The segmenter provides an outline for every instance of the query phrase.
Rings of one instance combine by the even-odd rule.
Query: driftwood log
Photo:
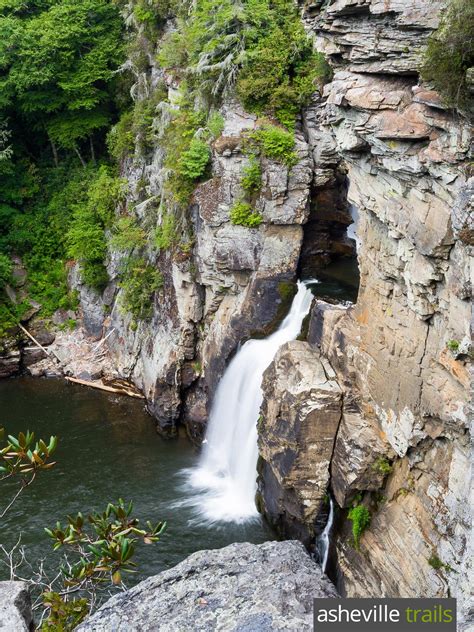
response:
[[[130,386],[121,383],[120,385],[112,386],[104,384],[102,380],[97,380],[89,381],[67,376],[65,376],[65,379],[70,382],[109,392],[126,395],[132,397],[143,399],[145,399],[144,395],[136,389],[130,385]]]

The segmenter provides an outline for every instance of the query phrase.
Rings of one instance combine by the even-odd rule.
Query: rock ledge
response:
[[[77,628],[77,632],[158,632],[175,632],[179,630],[192,630],[196,632],[230,632],[311,631],[312,625],[313,597],[338,597],[334,587],[322,573],[320,567],[313,562],[301,544],[294,541],[261,543],[261,545],[237,543],[218,550],[196,552],[176,566],[142,582],[130,590],[112,598],[90,618]]]

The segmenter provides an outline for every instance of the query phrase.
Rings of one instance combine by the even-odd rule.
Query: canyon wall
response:
[[[361,281],[357,304],[349,308],[317,302],[313,307],[307,342],[298,349],[286,388],[283,381],[288,372],[284,359],[295,355],[296,349],[281,351],[264,378],[265,399],[260,426],[260,495],[267,513],[283,533],[314,535],[321,527],[316,518],[327,511],[323,489],[328,487],[338,506],[331,573],[341,593],[350,596],[458,596],[463,620],[472,616],[472,544],[470,498],[471,445],[469,432],[472,227],[472,182],[468,160],[470,129],[464,118],[445,109],[438,94],[418,81],[419,54],[431,30],[437,27],[443,2],[412,1],[340,0],[323,5],[317,2],[306,8],[305,20],[318,48],[327,54],[336,73],[325,91],[326,101],[313,114],[348,173],[348,202],[358,208],[358,253]],[[321,379],[313,377],[315,366],[330,364],[325,379],[338,384],[343,396],[339,423],[332,422],[334,406],[319,390]],[[353,541],[347,509],[363,503],[372,515],[358,547]],[[302,370],[297,408],[286,409],[285,401],[294,395],[292,374]],[[283,427],[292,428],[292,439],[283,446],[269,441]],[[319,410],[312,422],[304,423],[313,408]],[[324,169],[324,154],[317,167]],[[295,426],[295,416],[304,419]]]
[[[427,36],[438,26],[443,0],[316,0],[301,7],[304,22],[316,48],[326,54],[335,75],[304,111],[296,127],[297,164],[291,169],[277,161],[262,157],[262,188],[254,202],[264,221],[256,228],[234,225],[229,217],[233,203],[241,198],[243,170],[248,163],[244,139],[260,122],[229,96],[220,107],[224,128],[211,145],[212,157],[209,177],[195,188],[185,223],[190,236],[188,249],[147,249],[147,262],[163,272],[163,287],[154,297],[150,319],[137,321],[122,308],[120,278],[122,255],[110,248],[107,263],[111,281],[101,296],[82,285],[76,268],[71,271],[71,282],[80,292],[82,320],[88,335],[105,338],[114,373],[135,383],[143,392],[161,431],[172,436],[181,422],[197,444],[203,436],[212,395],[230,357],[244,340],[273,330],[288,308],[296,275],[307,276],[336,257],[350,255],[354,245],[346,236],[351,209],[356,209],[360,289],[356,304],[332,304],[315,299],[304,339],[284,345],[264,375],[264,397],[259,423],[259,508],[283,535],[300,538],[310,547],[325,524],[329,493],[337,504],[329,571],[341,594],[352,596],[458,596],[463,622],[470,617],[471,553],[469,400],[473,181],[468,160],[471,130],[463,116],[446,109],[439,95],[420,81],[418,71]],[[121,171],[128,184],[127,205],[147,234],[164,220],[159,210],[166,176],[160,131],[167,117],[157,105],[152,115],[153,144],[122,161]],[[168,102],[175,108],[179,82],[161,69],[143,34],[138,30],[147,70],[135,70],[134,98],[139,103],[165,87]],[[354,542],[348,512],[353,505],[366,507],[372,517],[359,542]],[[5,374],[19,368],[19,355],[14,345],[5,352]]]

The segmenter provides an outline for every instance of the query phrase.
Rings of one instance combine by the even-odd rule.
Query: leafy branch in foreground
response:
[[[67,516],[67,523],[64,527],[58,522],[54,529],[44,529],[54,542],[54,551],[64,546],[72,553],[78,556],[77,560],[65,573],[65,586],[83,586],[87,581],[100,582],[111,579],[113,584],[118,585],[122,582],[122,572],[135,572],[136,565],[132,560],[138,540],[142,540],[144,544],[150,544],[158,541],[166,526],[165,522],[159,522],[154,525],[148,520],[145,529],[139,528],[139,520],[132,516],[133,502],[126,504],[121,498],[116,505],[109,503],[103,513],[90,513],[86,519],[80,511],[76,516]]]
[[[30,585],[35,598],[33,608],[41,611],[38,629],[59,632],[67,632],[74,629],[92,610],[111,594],[110,589],[114,587],[125,589],[121,574],[136,572],[137,565],[133,560],[138,543],[148,544],[157,543],[167,524],[161,521],[154,524],[147,520],[144,528],[133,514],[133,503],[119,499],[117,504],[109,503],[103,512],[93,512],[85,516],[80,512],[73,516],[69,515],[64,526],[58,521],[53,529],[44,529],[53,542],[53,550],[63,549],[64,553],[61,564],[51,577],[46,569],[44,560],[39,561],[38,568],[34,568],[28,558],[27,551],[21,544],[21,534],[13,548],[9,551],[1,544],[2,563],[8,567],[11,580],[27,581]],[[1,519],[13,505],[24,489],[33,483],[39,471],[51,469],[56,463],[50,458],[57,448],[57,437],[51,437],[47,445],[41,438],[37,443],[33,432],[20,432],[18,436],[9,435],[5,440],[5,431],[0,427],[0,482],[18,476],[20,480],[20,487],[0,514]],[[26,571],[28,577],[19,576]]]
[[[35,443],[35,434],[27,430],[26,434],[21,431],[17,437],[9,434],[5,441],[5,430],[0,427],[0,481],[18,476],[20,480],[18,489],[9,503],[0,513],[0,518],[4,517],[7,512],[26,487],[32,484],[38,472],[51,469],[55,464],[50,458],[57,448],[57,437],[50,437],[48,445],[41,439]]]

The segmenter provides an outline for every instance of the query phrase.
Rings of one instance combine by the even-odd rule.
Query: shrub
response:
[[[436,554],[432,554],[429,559],[428,562],[429,565],[436,570],[441,570],[444,566],[443,562],[440,559]]]
[[[260,164],[256,157],[252,156],[248,164],[243,169],[243,174],[241,180],[241,185],[245,192],[250,195],[254,194],[259,192],[261,188],[261,169]]]
[[[282,128],[274,125],[266,125],[258,130],[250,134],[250,139],[255,142],[265,156],[270,159],[280,162],[290,168],[298,162],[298,158],[294,150],[295,143],[293,134]]]
[[[207,144],[203,141],[197,138],[193,138],[189,146],[189,149],[183,153],[179,163],[179,170],[181,175],[191,180],[196,180],[203,175],[209,162],[210,156],[210,150]]]
[[[180,205],[187,205],[194,188],[194,180],[184,175],[181,170],[182,163],[184,154],[189,151],[197,130],[205,125],[206,119],[205,112],[200,110],[196,111],[192,108],[192,105],[184,100],[181,104],[179,110],[171,113],[171,119],[165,130],[161,144],[165,152],[164,165],[168,171],[169,175],[165,185],[165,194]],[[198,141],[201,147],[196,151],[201,153],[202,163],[206,157],[203,173],[207,164],[210,154],[209,149],[204,150],[203,141]],[[196,159],[192,157],[191,162],[196,173]]]
[[[376,471],[385,476],[389,474],[392,470],[392,466],[388,460],[385,456],[379,456],[372,466],[372,470]]]
[[[107,135],[107,146],[110,153],[115,160],[120,161],[133,152],[135,144],[135,140],[133,130],[133,112],[130,111],[123,114],[120,119],[110,130]]]
[[[114,232],[110,241],[112,248],[122,251],[128,251],[145,246],[146,242],[145,232],[134,217],[126,216],[118,219],[114,227]]]
[[[370,524],[371,520],[371,516],[369,510],[363,505],[357,505],[350,509],[348,515],[348,519],[352,521],[352,532],[354,540],[354,545],[357,550],[359,550],[360,540],[361,536],[365,530]]]
[[[212,111],[209,116],[207,122],[207,128],[211,134],[213,138],[218,138],[222,134],[224,127],[224,119],[222,115],[217,111]]]
[[[233,225],[240,225],[251,228],[256,228],[262,223],[263,219],[259,213],[253,211],[252,207],[247,202],[241,201],[237,201],[233,206],[230,212],[230,218]]]
[[[146,320],[151,317],[153,309],[153,294],[163,286],[163,278],[161,273],[147,262],[141,257],[132,257],[128,261],[124,269],[119,286],[123,289],[122,299],[122,307],[128,312],[137,320]]]
[[[300,108],[307,103],[318,82],[326,80],[330,71],[321,54],[313,52],[311,39],[307,35],[302,24],[297,6],[287,0],[249,1],[236,3],[231,0],[202,0],[191,5],[191,10],[186,18],[178,22],[178,31],[167,36],[159,57],[160,64],[169,69],[187,68],[187,80],[192,91],[212,102],[217,102],[236,85],[237,92],[247,109],[260,114],[266,112],[278,117],[281,122],[291,127]]]
[[[155,245],[160,250],[167,250],[174,244],[177,238],[175,217],[170,213],[164,213],[162,218],[161,225],[156,227],[155,234]]]
[[[13,268],[11,260],[7,255],[0,253],[0,291],[8,284],[12,283],[12,272]]]
[[[246,108],[259,114],[270,113],[289,129],[293,129],[299,110],[308,103],[316,88],[331,80],[332,72],[322,53],[313,52],[311,41],[306,34],[294,6],[284,0],[270,2],[270,22],[258,32],[258,38],[250,48],[237,82],[237,91]]]
[[[104,264],[107,248],[104,229],[111,226],[116,205],[120,202],[124,195],[124,181],[114,176],[108,167],[100,167],[87,192],[86,200],[76,205],[74,210],[72,222],[67,234],[68,255],[80,262],[82,279],[87,285],[101,291],[108,282],[108,276]]]
[[[474,3],[463,0],[452,0],[450,5],[440,24],[439,29],[430,36],[424,56],[421,70],[422,78],[426,81],[431,82],[449,107],[455,107],[465,111],[470,114],[474,113],[466,72],[474,66]]]
[[[451,352],[456,353],[459,349],[460,345],[459,341],[455,340],[449,340],[446,344],[447,347]]]

